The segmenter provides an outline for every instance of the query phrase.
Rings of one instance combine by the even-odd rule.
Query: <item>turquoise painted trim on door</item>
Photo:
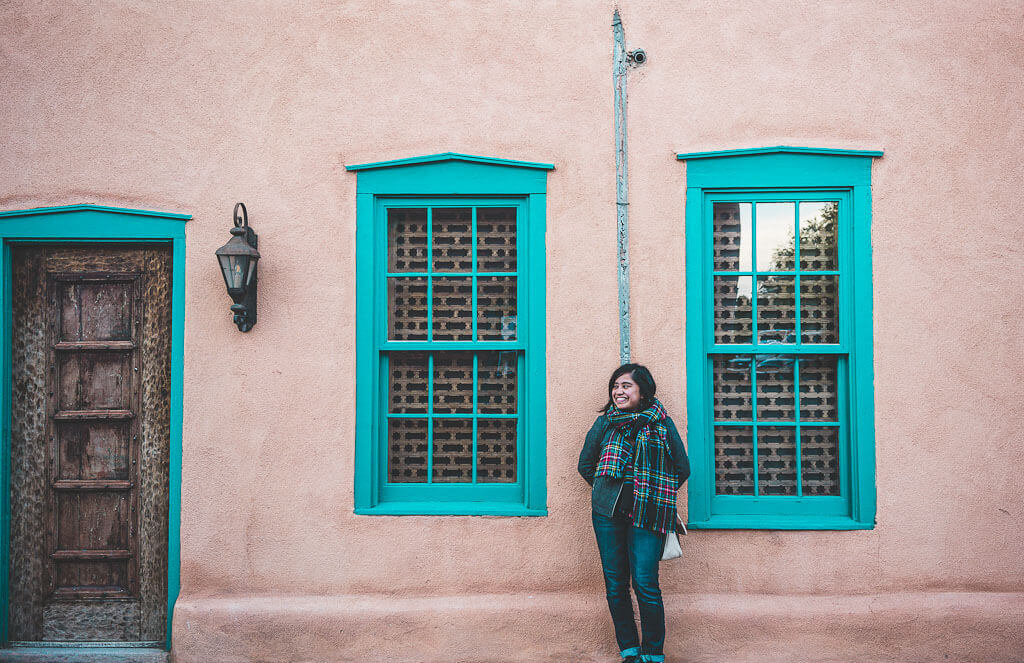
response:
[[[873,529],[876,505],[874,437],[870,181],[872,161],[881,151],[781,147],[678,155],[686,163],[686,342],[688,441],[692,470],[688,486],[689,526],[710,529]],[[721,201],[746,201],[823,200],[839,200],[839,263],[840,343],[785,346],[785,353],[794,357],[829,353],[849,358],[839,363],[840,426],[844,426],[849,454],[841,450],[840,496],[744,496],[715,494],[715,463],[710,391],[712,378],[709,357],[717,353],[740,354],[767,351],[764,345],[719,345],[714,342],[711,299],[712,247],[711,204]]]
[[[26,242],[143,242],[168,243],[172,246],[172,294],[169,480],[168,581],[168,607],[166,649],[170,649],[173,608],[180,589],[180,536],[184,329],[185,223],[192,215],[81,204],[75,205],[0,212],[0,244],[2,248],[2,271],[0,287],[0,329],[2,333],[1,361],[3,376],[2,413],[2,451],[0,455],[0,526],[0,643],[6,643],[8,638],[10,509],[11,392],[11,327],[12,305],[11,276],[11,245]]]
[[[182,460],[183,388],[184,331],[185,309],[185,270],[186,244],[183,223],[179,232],[172,239],[172,310],[171,355],[170,423],[168,550],[168,596],[166,649],[170,651],[173,608],[180,591],[180,543]]]
[[[11,305],[13,294],[10,275],[12,274],[12,259],[10,247],[7,242],[1,243],[3,264],[0,274],[0,299],[0,342],[2,346],[0,353],[3,375],[3,394],[0,398],[0,446],[0,529],[0,645],[8,642],[9,620],[10,530],[11,518],[10,491],[11,455],[11,417],[12,387],[11,330],[10,323],[13,313]]]
[[[357,380],[354,510],[357,515],[459,515],[546,516],[545,274],[546,174],[552,165],[448,154],[348,167],[357,172],[356,276],[357,280],[356,314]],[[381,330],[386,329],[386,292],[382,292],[386,254],[386,208],[396,206],[404,207],[471,206],[513,206],[517,208],[519,257],[517,272],[520,306],[518,316],[527,322],[518,325],[516,341],[436,342],[386,341]],[[398,350],[468,350],[506,349],[521,352],[521,394],[518,415],[520,423],[517,481],[513,483],[443,484],[400,484],[386,482],[386,455],[383,450],[387,396],[386,380],[382,379],[384,363],[382,352]],[[437,415],[423,415],[429,420]]]

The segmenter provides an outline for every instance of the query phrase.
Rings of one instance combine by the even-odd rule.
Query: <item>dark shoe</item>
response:
[[[624,659],[622,663],[642,663],[642,660],[639,655],[633,655]]]

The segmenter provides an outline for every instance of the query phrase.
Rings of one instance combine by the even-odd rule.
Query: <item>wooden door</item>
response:
[[[171,252],[166,246],[76,244],[15,247],[13,255],[11,490],[10,641],[163,642],[166,632],[169,423]]]

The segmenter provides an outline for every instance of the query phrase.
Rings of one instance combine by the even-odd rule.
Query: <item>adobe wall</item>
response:
[[[588,493],[574,470],[578,451],[618,357],[610,2],[497,3],[357,2],[7,2],[0,10],[1,209],[87,203],[193,213],[187,228],[181,595],[175,616],[174,647],[177,661],[428,660],[614,660],[614,646],[588,514]],[[685,558],[662,568],[669,608],[669,653],[679,660],[943,660],[1014,660],[1023,650],[1024,583],[1021,427],[1024,423],[1020,221],[1024,23],[1018,2],[859,4],[840,2],[624,2],[619,3],[629,48],[644,47],[651,60],[629,74],[630,235],[634,357],[654,370],[662,400],[678,423],[685,423],[684,166],[676,152],[785,144],[886,150],[873,169],[874,301],[878,524],[874,530],[846,532],[701,531],[687,538]],[[360,517],[353,514],[355,357],[355,176],[344,165],[446,151],[549,162],[547,255],[548,517]],[[259,324],[245,336],[233,327],[213,251],[227,240],[231,208],[244,200],[261,249]]]

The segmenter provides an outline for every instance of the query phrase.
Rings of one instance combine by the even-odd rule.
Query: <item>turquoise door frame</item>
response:
[[[173,609],[180,587],[180,529],[184,292],[185,248],[185,223],[192,215],[147,211],[82,204],[76,205],[0,212],[0,245],[2,249],[2,271],[0,275],[0,366],[3,378],[0,451],[0,644],[5,644],[8,638],[10,510],[11,394],[12,247],[20,243],[129,242],[163,243],[172,246],[172,300],[168,547],[168,601],[166,647],[170,649]]]

